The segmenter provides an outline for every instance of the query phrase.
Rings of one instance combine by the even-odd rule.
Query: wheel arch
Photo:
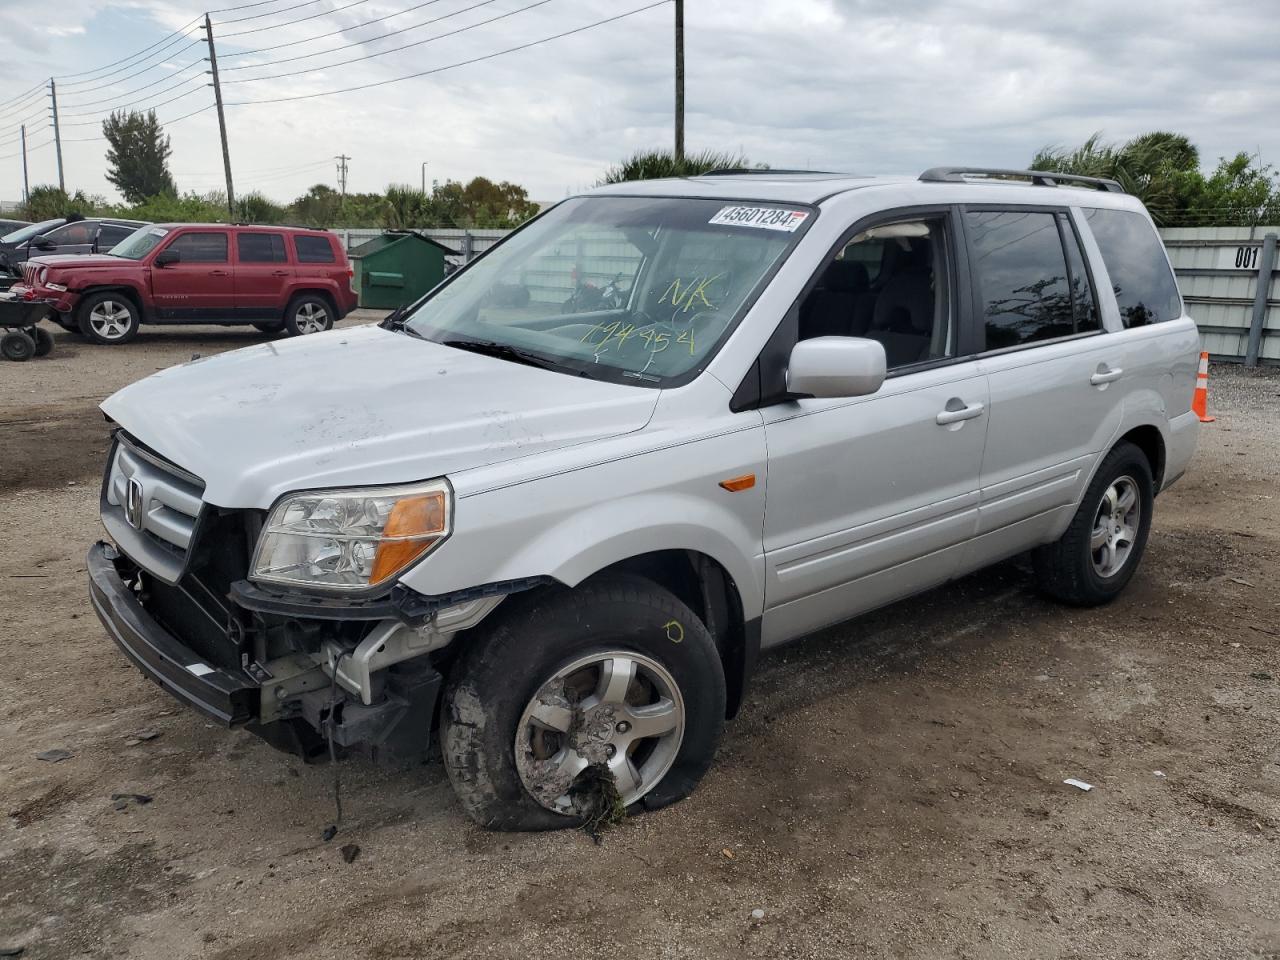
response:
[[[1164,436],[1158,427],[1153,424],[1142,424],[1133,427],[1117,438],[1111,449],[1121,443],[1128,442],[1138,447],[1145,455],[1151,468],[1153,483],[1153,492],[1158,493],[1163,482],[1166,459],[1166,444]]]
[[[75,313],[77,321],[85,301],[92,296],[103,293],[111,293],[118,294],[128,299],[138,311],[139,323],[145,322],[150,319],[150,312],[140,291],[133,287],[126,284],[101,284],[103,285],[90,286],[78,291],[80,299]]]
[[[306,296],[316,296],[324,299],[333,311],[335,323],[340,313],[335,292],[323,286],[316,286],[312,284],[305,284],[291,289],[288,300],[282,312],[282,317],[287,317],[290,308],[298,298]]]

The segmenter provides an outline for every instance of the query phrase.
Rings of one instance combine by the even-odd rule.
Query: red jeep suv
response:
[[[294,335],[325,331],[357,306],[350,263],[336,235],[326,231],[279,227],[195,224],[162,224],[140,228],[105,255],[36,257],[24,263],[23,282],[12,292],[27,299],[50,299],[57,322],[100,344],[119,344],[133,339],[142,323],[250,324],[267,333],[285,330]]]

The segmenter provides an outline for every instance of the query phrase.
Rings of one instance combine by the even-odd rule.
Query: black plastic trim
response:
[[[187,666],[194,663],[204,663],[204,659],[178,640],[151,617],[126,583],[116,565],[122,558],[111,545],[100,541],[91,546],[86,559],[90,585],[90,598],[95,611],[106,630],[128,659],[148,677],[180,701],[228,727],[241,725],[254,719],[261,689],[246,677],[213,667],[202,675],[193,674]]]

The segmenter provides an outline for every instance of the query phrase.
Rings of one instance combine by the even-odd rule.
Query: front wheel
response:
[[[446,769],[466,812],[485,828],[508,830],[543,830],[578,825],[597,817],[601,800],[628,810],[655,809],[688,797],[711,764],[725,713],[725,680],[715,645],[705,626],[683,603],[651,581],[633,576],[607,576],[592,580],[571,591],[557,590],[529,599],[513,598],[485,637],[472,642],[455,666],[446,695],[441,737]]]
[[[1128,442],[1117,445],[1103,460],[1065,534],[1057,542],[1038,548],[1033,555],[1034,570],[1042,590],[1055,599],[1078,606],[1093,606],[1109,602],[1122,591],[1136,571],[1144,551],[1152,519],[1154,486],[1150,465],[1144,452]]]
[[[7,360],[19,362],[27,361],[36,354],[37,345],[34,339],[22,330],[14,330],[4,334],[0,339],[0,354]]]
[[[123,344],[131,340],[137,335],[140,320],[138,308],[127,298],[116,293],[105,292],[88,296],[80,306],[78,319],[80,332],[92,342],[107,345]]]
[[[326,299],[317,295],[301,295],[292,300],[286,309],[284,325],[290,335],[297,336],[327,331],[333,327],[335,310]]]

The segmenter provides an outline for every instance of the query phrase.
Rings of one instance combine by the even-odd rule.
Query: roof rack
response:
[[[718,168],[696,175],[701,176],[761,175],[840,175],[830,171],[803,169],[753,168],[736,167],[738,168]]]
[[[966,167],[937,167],[926,170],[918,179],[927,182],[965,182],[970,178],[1028,178],[1034,186],[1056,186],[1063,184],[1087,187],[1107,192],[1124,193],[1124,189],[1116,180],[1045,171]]]

